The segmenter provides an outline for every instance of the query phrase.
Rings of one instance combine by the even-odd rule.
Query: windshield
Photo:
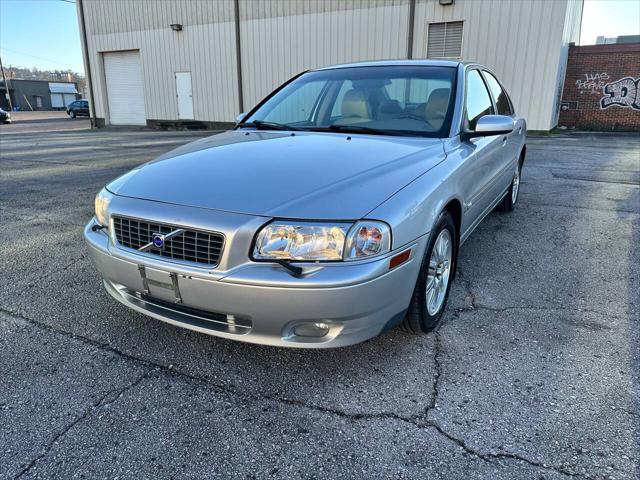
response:
[[[456,69],[452,67],[414,66],[377,66],[373,67],[351,67],[307,72],[294,80],[269,98],[243,120],[239,127],[320,131],[336,131],[393,135],[414,135],[434,137],[448,136]]]

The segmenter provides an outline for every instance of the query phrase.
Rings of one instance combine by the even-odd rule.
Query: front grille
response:
[[[176,260],[211,265],[218,264],[222,251],[224,238],[221,234],[177,226],[125,217],[112,216],[116,239],[121,246],[137,250],[153,241],[153,234],[167,235],[178,229],[183,229],[183,232],[166,239],[163,248],[150,247],[145,252]]]

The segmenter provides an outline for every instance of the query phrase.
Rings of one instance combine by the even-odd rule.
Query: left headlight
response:
[[[390,250],[391,240],[390,228],[385,223],[374,221],[361,221],[354,224],[350,223],[287,222],[283,221],[275,221],[265,226],[257,235],[253,252],[253,259],[260,260],[325,261],[357,260],[366,257],[385,253]]]
[[[95,217],[99,224],[105,227],[108,227],[108,208],[113,196],[109,191],[104,188],[95,196]]]

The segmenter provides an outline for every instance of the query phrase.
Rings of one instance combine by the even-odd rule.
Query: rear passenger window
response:
[[[467,76],[466,97],[465,103],[466,111],[466,118],[468,123],[469,129],[474,130],[479,118],[494,113],[490,96],[478,70],[470,70]]]
[[[497,110],[499,115],[505,115],[509,116],[513,114],[508,97],[506,93],[502,88],[497,80],[493,75],[488,72],[484,71],[483,73],[496,103]]]

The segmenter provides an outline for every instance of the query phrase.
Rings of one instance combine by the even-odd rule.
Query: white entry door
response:
[[[175,74],[177,103],[178,109],[178,119],[194,119],[191,77],[191,72],[176,72]]]
[[[108,105],[109,109],[110,123],[116,125],[146,125],[146,118],[144,96],[144,85],[139,51],[123,51],[103,53]]]

